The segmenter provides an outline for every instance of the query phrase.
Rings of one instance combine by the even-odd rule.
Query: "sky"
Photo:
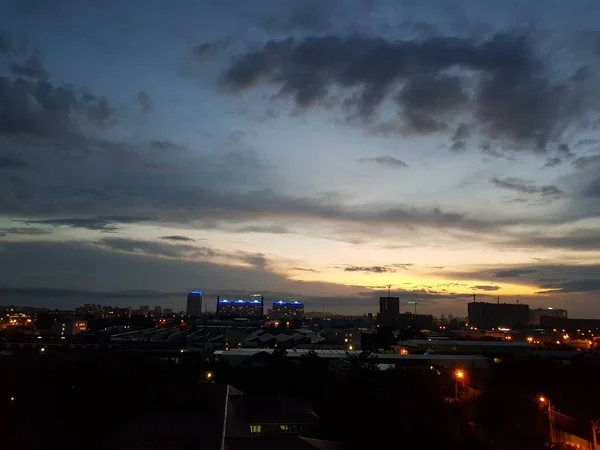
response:
[[[390,288],[407,311],[417,301],[419,313],[466,315],[466,304],[472,300],[528,303],[532,307],[567,308],[571,317],[600,317],[600,27],[599,1],[530,0],[306,1],[78,0],[0,0],[0,303],[67,308],[90,302],[123,306],[158,305],[183,310],[188,290],[202,290],[209,308],[220,298],[245,298],[260,292],[267,302],[293,298],[305,301],[307,309],[359,314],[377,311],[377,298]]]

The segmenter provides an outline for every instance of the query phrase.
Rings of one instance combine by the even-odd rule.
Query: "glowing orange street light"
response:
[[[458,400],[459,395],[459,391],[458,386],[459,382],[463,383],[463,385],[465,384],[466,372],[462,369],[456,369],[454,373],[455,381],[455,399]]]
[[[555,441],[554,436],[554,412],[550,400],[546,396],[540,395],[537,399],[541,407],[547,407],[549,426],[550,444],[554,444]]]

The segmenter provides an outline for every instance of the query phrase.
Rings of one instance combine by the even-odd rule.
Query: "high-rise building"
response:
[[[186,314],[193,317],[200,317],[202,310],[202,292],[195,290],[189,293],[187,297],[187,301]]]
[[[399,297],[389,297],[380,297],[379,302],[380,303],[379,314],[378,320],[381,325],[387,326],[391,326],[395,325],[398,320],[400,312],[399,302]]]
[[[274,302],[271,313],[271,317],[274,319],[288,319],[304,317],[305,313],[304,308],[304,303],[296,300],[289,301],[280,301]]]
[[[161,317],[162,315],[162,307],[160,306],[155,306],[154,309],[154,317]]]
[[[239,300],[217,299],[217,315],[221,317],[238,318],[257,318],[263,316],[263,304],[262,297],[260,300],[253,296],[253,300]]]
[[[535,325],[540,324],[541,320],[540,318],[543,316],[549,317],[568,318],[567,310],[561,309],[557,309],[550,307],[546,308],[542,308],[532,309],[530,312],[530,324]]]
[[[468,304],[468,325],[483,329],[488,329],[504,327],[509,328],[528,325],[530,312],[529,305],[523,304],[492,303],[478,302],[472,302]]]

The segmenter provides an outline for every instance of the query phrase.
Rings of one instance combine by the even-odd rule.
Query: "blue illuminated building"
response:
[[[272,307],[271,317],[274,319],[288,319],[295,318],[304,317],[304,303],[296,300],[289,301],[278,301],[273,303],[273,309]]]
[[[244,318],[263,317],[263,300],[254,299],[252,300],[240,300],[242,299],[235,300],[221,299],[217,298],[217,315],[221,317],[240,318]]]
[[[202,311],[202,292],[200,291],[194,290],[189,293],[187,297],[187,301],[186,314],[195,317],[199,317]]]

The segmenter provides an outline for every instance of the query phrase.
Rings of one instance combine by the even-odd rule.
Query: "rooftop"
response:
[[[484,356],[478,355],[440,355],[436,354],[428,355],[419,355],[415,354],[403,355],[388,353],[381,354],[373,353],[375,357],[388,359],[417,360],[422,360],[433,361],[437,360],[470,361],[481,361],[488,360]],[[313,351],[320,357],[327,358],[345,358],[349,355],[357,355],[361,353],[360,351],[349,351],[333,349],[319,349],[315,350],[305,349],[289,349],[286,353],[286,357],[299,357]],[[228,351],[218,350],[214,352],[215,356],[238,357],[250,357],[259,353],[273,353],[274,349],[237,348]]]
[[[400,342],[399,346],[412,346],[435,345],[442,345],[448,347],[469,347],[467,346],[476,347],[496,347],[500,346],[517,348],[528,347],[532,346],[527,342],[503,341],[464,340],[406,340]]]

